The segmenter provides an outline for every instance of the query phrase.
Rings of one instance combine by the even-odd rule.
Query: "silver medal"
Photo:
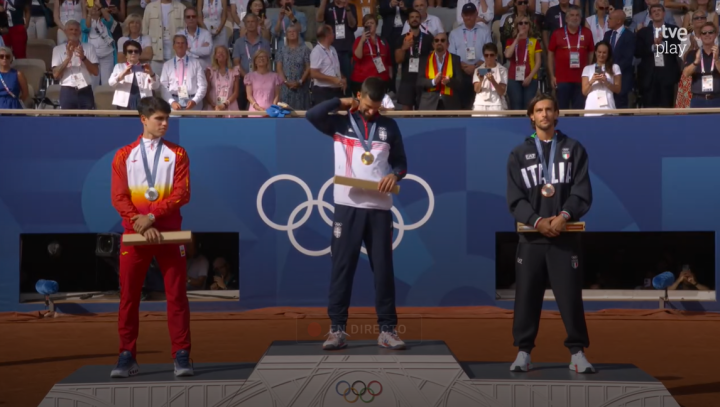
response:
[[[149,187],[151,188],[147,189],[144,195],[147,200],[152,202],[156,201],[159,197],[159,193],[158,192],[154,187]]]

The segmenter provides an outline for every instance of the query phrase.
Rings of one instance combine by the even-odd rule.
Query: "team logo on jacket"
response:
[[[534,153],[530,154],[526,154],[525,157],[526,160],[532,160],[536,159],[536,154]]]
[[[339,238],[341,237],[342,229],[342,223],[339,223],[335,222],[334,225],[333,232],[333,236],[334,234],[335,238]]]
[[[164,162],[169,162],[170,160],[170,158],[168,157],[164,157]]]
[[[387,133],[386,128],[382,127],[380,127],[379,130],[379,139],[382,141],[386,141],[387,139]]]
[[[185,257],[186,254],[184,245],[180,245],[179,248],[181,257]]]
[[[570,157],[570,149],[568,148],[563,148],[562,151],[562,155],[563,159],[568,160]]]
[[[579,264],[577,256],[572,256],[571,259],[571,265],[573,269],[577,269]]]

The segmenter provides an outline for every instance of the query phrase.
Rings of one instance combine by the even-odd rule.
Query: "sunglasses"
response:
[[[125,52],[128,54],[140,54],[141,52],[140,50],[134,49],[129,49]]]
[[[704,35],[711,35],[715,34],[714,31],[702,31],[701,34]]]
[[[695,16],[691,19],[696,20],[706,20],[706,16]]]
[[[526,1],[519,1],[514,4],[518,5],[526,5],[529,3]]]
[[[596,9],[606,11],[610,8],[608,7],[596,7]]]
[[[494,57],[497,55],[493,53],[488,53],[490,54],[484,54],[484,56],[485,58]]]
[[[5,59],[9,60],[11,59],[11,55],[7,54],[0,54],[0,59]]]
[[[531,24],[527,21],[522,21],[517,23],[519,25],[527,25]]]
[[[445,43],[446,41],[446,39],[442,38],[444,39],[434,39],[434,42],[437,43]]]

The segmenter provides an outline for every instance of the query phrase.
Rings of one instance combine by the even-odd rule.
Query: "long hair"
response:
[[[216,56],[218,49],[224,49],[227,56],[226,66],[222,67],[228,69],[228,70],[232,69],[232,62],[229,51],[227,47],[223,45],[218,45],[214,47],[212,55],[212,60],[211,65],[213,69],[219,71],[220,66]]]
[[[603,40],[598,42],[595,46],[595,51],[593,57],[593,62],[597,64],[597,51],[599,47],[604,45],[607,49],[607,57],[606,61],[604,65],[606,73],[610,75],[611,79],[614,75],[613,68],[614,63],[613,62],[613,52],[611,47],[608,41]]]

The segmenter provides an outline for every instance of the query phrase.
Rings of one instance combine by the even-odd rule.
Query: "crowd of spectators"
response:
[[[718,5],[712,0],[286,0],[271,3],[260,0],[49,0],[0,0],[0,108],[17,109],[46,100],[50,89],[59,90],[53,103],[64,109],[95,109],[104,104],[97,100],[100,92],[111,92],[112,108],[133,110],[141,97],[154,93],[166,99],[175,110],[249,110],[261,115],[271,106],[283,102],[300,111],[329,98],[356,94],[363,80],[374,75],[386,82],[389,101],[385,106],[404,110],[472,110],[474,116],[490,116],[501,110],[523,110],[537,92],[555,93],[562,109],[592,109],[720,107],[720,54],[718,50]],[[46,75],[39,80],[28,69],[44,59]],[[43,59],[40,44],[52,44]]]

